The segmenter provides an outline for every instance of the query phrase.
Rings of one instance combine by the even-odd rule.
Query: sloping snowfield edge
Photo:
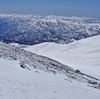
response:
[[[1,59],[0,57],[0,64],[1,62],[0,69],[0,99],[67,99],[65,98],[72,99],[99,99],[100,97],[100,91],[98,90],[87,86],[87,84],[85,83],[78,82],[74,80],[69,80],[68,81],[67,76],[63,75],[58,75],[60,74],[54,75],[51,73],[49,73],[42,71],[34,69],[34,68],[30,70],[21,68],[18,63],[18,61],[9,60]]]
[[[35,45],[31,46],[29,46],[26,48],[24,48],[24,49],[40,55],[46,56],[53,59],[58,61],[75,69],[78,69],[86,73],[91,74],[95,76],[96,76],[100,77],[100,45],[99,47],[100,43],[100,35],[99,35],[97,36],[96,36],[89,38],[73,42],[74,43],[67,44],[61,45],[63,44],[50,43],[48,42]]]

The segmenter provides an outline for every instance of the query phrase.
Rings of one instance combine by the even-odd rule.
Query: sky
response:
[[[100,0],[0,0],[0,14],[23,14],[21,15],[26,14],[39,15],[46,16],[44,15],[49,15],[66,16],[72,16],[85,17],[89,17],[100,18]]]

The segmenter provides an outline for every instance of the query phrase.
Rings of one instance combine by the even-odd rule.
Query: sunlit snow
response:
[[[78,82],[74,80],[70,81],[70,80],[68,81],[67,77],[65,75],[61,75],[57,74],[58,75],[54,75],[51,73],[47,73],[39,70],[33,69],[31,71],[26,69],[21,68],[18,63],[17,61],[11,61],[3,59],[0,58],[0,93],[0,99],[99,99],[100,97],[100,91],[96,89],[89,87],[84,83]]]
[[[74,43],[67,44],[61,45],[63,44],[50,43],[46,42],[48,43],[43,43],[36,45],[30,46],[26,48],[25,49],[32,52],[36,53],[40,55],[46,56],[56,60],[60,62],[76,69],[79,69],[86,73],[96,75],[100,77],[100,45],[99,47],[100,43],[100,36],[97,36],[93,37],[86,39],[78,41],[72,42]]]

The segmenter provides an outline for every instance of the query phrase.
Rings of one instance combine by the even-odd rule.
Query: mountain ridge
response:
[[[43,42],[48,42],[65,43],[69,43],[75,41],[73,40],[78,40],[93,36],[98,35],[100,35],[100,20],[98,19],[93,18],[77,17],[72,17],[56,16],[52,15],[48,16],[42,16],[26,15],[22,15],[10,14],[12,15],[5,14],[1,14],[0,17],[0,40],[4,42],[9,43],[16,42],[22,44],[37,44]]]
[[[100,88],[100,79],[93,77],[87,74],[83,73],[78,70],[74,70],[74,69],[66,65],[61,64],[61,63],[47,57],[46,57],[32,53],[32,52],[25,51],[24,49],[20,49],[19,47],[13,45],[5,44],[0,42],[0,57],[8,60],[18,61],[20,67],[23,67],[21,68],[31,70],[32,68],[43,71],[50,73],[57,74],[61,74],[66,75],[67,78],[70,79],[85,83],[90,84],[90,86],[95,88],[100,89],[99,86]]]
[[[34,52],[35,53],[39,55],[43,55],[47,57],[51,58],[60,62],[64,64],[74,68],[74,69],[78,68],[76,69],[82,70],[82,71],[87,73],[94,74],[96,76],[98,75],[100,79],[100,72],[99,74],[100,64],[100,45],[99,47],[100,39],[100,35],[97,36],[94,36],[89,38],[77,41],[75,41],[69,44],[59,44],[47,42],[35,45],[29,46],[31,45],[27,46],[22,46],[22,49],[23,48],[28,51]],[[20,47],[21,47],[21,46],[18,46]]]

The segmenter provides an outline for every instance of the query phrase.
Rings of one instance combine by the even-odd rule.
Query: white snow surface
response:
[[[87,70],[86,65],[83,69],[84,70],[88,72],[87,74],[77,71],[63,64],[67,64],[70,66],[72,65],[74,68],[81,68],[82,71],[82,66],[79,64],[74,66],[75,60],[77,58],[81,64],[82,58],[85,63],[82,65],[86,64],[85,59],[90,61],[95,59],[99,61],[99,46],[98,48],[100,36],[98,36],[93,38],[95,38],[95,40],[92,38],[89,39],[76,42],[66,45],[61,45],[53,43],[44,43],[37,45],[28,47],[24,45],[14,44],[7,44],[0,42],[0,99],[99,99],[100,97],[100,80],[98,79],[99,73],[98,71],[96,78],[92,77],[93,76],[88,75],[89,73],[88,68]],[[47,58],[51,56],[46,57],[45,58],[46,54],[53,56],[50,58],[59,59],[58,62],[49,58]],[[33,54],[35,53],[35,49],[36,49],[37,53],[42,55]],[[92,70],[93,75],[95,74],[95,70]],[[30,50],[29,52],[24,50],[25,49]],[[74,61],[70,61],[71,57]],[[69,55],[69,58],[66,58],[67,55]],[[91,49],[89,50],[88,50],[90,45]],[[86,53],[89,55],[84,55],[84,53]],[[89,42],[91,42],[92,39],[93,44]],[[68,60],[66,61],[66,59],[70,59]],[[68,63],[66,62],[68,61],[70,62]],[[81,46],[84,45],[84,47]],[[86,51],[87,51],[89,52],[84,52]],[[97,67],[97,65],[94,66]],[[62,59],[63,61],[60,60]]]
[[[65,44],[61,45],[63,44],[50,43],[48,42],[35,45],[31,46],[29,46],[26,48],[24,48],[24,49],[35,53],[41,55],[46,56],[53,59],[58,61],[71,67],[75,69],[78,69],[89,74],[93,74],[92,75],[100,77],[100,45],[99,47],[100,43],[100,34],[99,36],[95,36],[90,38],[77,41],[74,42],[69,44]]]
[[[0,99],[100,99],[100,90],[95,89],[87,86],[87,84],[85,83],[78,82],[74,80],[68,81],[67,76],[66,76],[62,74],[58,74],[54,75],[51,73],[49,73],[42,71],[34,69],[34,68],[30,70],[21,68],[18,61],[8,60],[0,58]]]

